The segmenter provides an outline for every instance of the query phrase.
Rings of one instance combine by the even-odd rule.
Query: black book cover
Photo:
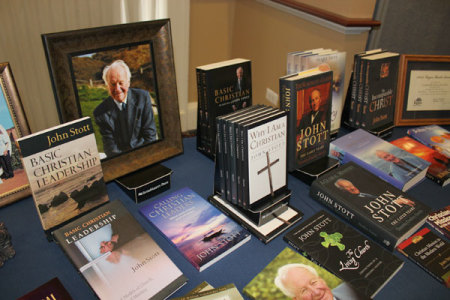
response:
[[[325,211],[320,211],[310,218],[306,220],[288,233],[283,237],[286,241],[301,253],[305,252],[308,257],[337,276],[350,284],[359,292],[369,297],[374,297],[381,288],[399,271],[403,264],[401,260],[352,228]]]
[[[73,299],[67,291],[59,279],[55,277],[37,288],[16,299],[19,300],[34,300],[41,299],[45,300],[49,299],[54,300],[71,300]]]
[[[426,270],[429,274],[442,283],[447,287],[450,287],[450,244],[438,236],[427,228],[423,228],[423,229],[409,238],[399,245],[398,250],[419,266]]]
[[[312,198],[326,206],[358,228],[391,250],[421,227],[427,219],[430,209],[420,202],[356,164],[351,161],[320,177],[312,183],[310,194]]]

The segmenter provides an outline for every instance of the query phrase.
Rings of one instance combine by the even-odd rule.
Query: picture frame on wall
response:
[[[395,115],[395,126],[410,126],[436,124],[450,124],[450,84],[448,84],[450,77],[450,56],[436,55],[412,55],[402,54],[400,60],[400,64],[397,97]]]
[[[156,20],[54,33],[43,34],[42,38],[61,124],[87,115],[92,118],[103,169],[105,180],[110,181],[183,152],[181,130],[170,23],[169,19]],[[120,104],[126,97],[126,106],[122,109]]]
[[[0,206],[6,205],[28,196],[32,193],[31,192],[26,173],[23,167],[20,157],[20,152],[17,145],[16,140],[31,133],[22,105],[18,91],[16,87],[11,68],[9,62],[2,62],[0,65],[0,151]]]

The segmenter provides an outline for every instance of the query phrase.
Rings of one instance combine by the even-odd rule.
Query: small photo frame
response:
[[[164,19],[55,33],[43,34],[42,37],[61,123],[88,116],[92,119],[98,147],[101,158],[105,180],[110,181],[183,152],[172,41],[169,19]],[[126,102],[125,106],[120,106],[122,101]]]
[[[0,135],[0,206],[4,206],[27,196],[31,194],[27,177],[20,158],[20,153],[17,145],[16,140],[31,133],[21,102],[15,83],[10,66],[8,62],[0,63]]]
[[[410,126],[436,124],[450,124],[450,56],[430,55],[402,55],[401,54],[395,115],[395,126]]]

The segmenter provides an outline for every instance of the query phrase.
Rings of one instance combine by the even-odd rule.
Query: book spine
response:
[[[197,91],[198,102],[197,109],[197,122],[196,143],[197,150],[204,151],[202,131],[203,121],[203,117],[204,113],[203,108],[203,101],[202,97],[203,93],[201,81],[201,71],[200,69],[196,69]]]
[[[235,132],[234,127],[235,125],[233,121],[230,121],[228,125],[229,137],[230,152],[229,153],[230,160],[229,161],[230,174],[231,186],[231,201],[235,206],[237,203],[237,183],[236,162],[236,145]]]
[[[219,190],[221,197],[225,197],[225,184],[224,163],[224,159],[223,155],[224,149],[223,139],[222,124],[223,120],[219,119],[216,124],[217,130],[217,141],[216,162],[216,168],[218,168],[219,180]]]
[[[397,243],[397,238],[395,237],[387,231],[383,230],[383,228],[375,226],[366,220],[366,216],[346,205],[345,200],[330,192],[317,181],[314,181],[310,188],[310,194],[311,198],[322,204],[330,209],[340,216],[347,220],[350,223],[357,227],[380,243],[385,245],[388,249],[392,251]]]
[[[288,172],[293,172],[296,168],[295,158],[296,136],[296,126],[297,116],[296,112],[297,94],[295,90],[295,84],[291,81],[284,80],[280,79],[280,109],[287,113],[288,121],[288,127],[287,156],[287,160]]]
[[[231,189],[230,174],[229,163],[230,157],[229,153],[230,149],[229,140],[229,132],[227,129],[227,120],[223,120],[222,124],[223,142],[223,157],[224,179],[224,183],[225,193],[223,197],[224,200],[231,202]]]
[[[364,60],[360,60],[359,67],[358,82],[358,86],[356,100],[355,108],[354,121],[354,127],[356,128],[360,128],[361,110],[362,106],[362,102],[364,91],[365,75],[366,65],[366,61]]]
[[[203,126],[202,133],[203,131],[204,141],[203,145],[206,154],[209,155],[211,154],[211,147],[210,126],[211,114],[210,109],[211,111],[211,106],[209,102],[210,101],[208,93],[208,87],[207,72],[205,71],[203,72],[202,73],[202,87],[203,95],[202,95],[204,111]]]
[[[356,104],[359,85],[358,87],[359,80],[360,68],[360,57],[357,55],[355,55],[354,58],[353,73],[353,77],[351,83],[350,83],[352,87],[351,90],[351,100],[350,105],[349,122],[348,122],[351,127],[355,127],[355,119],[354,119],[356,115]]]
[[[243,154],[242,159],[245,163],[243,165],[242,171],[243,177],[242,175],[243,193],[242,206],[245,210],[249,205],[249,168],[248,164],[249,160],[248,135],[248,127],[244,127],[242,131],[242,137],[241,135],[242,140]]]
[[[242,169],[241,171],[242,165],[242,158],[241,143],[240,128],[239,124],[235,124],[235,137],[236,143],[235,147],[236,155],[236,166],[237,186],[237,205],[241,206],[242,202]]]
[[[364,84],[362,100],[362,106],[360,116],[360,126],[365,129],[367,126],[367,116],[368,116],[367,112],[369,100],[370,80],[371,62],[367,61],[365,69],[364,80]]]

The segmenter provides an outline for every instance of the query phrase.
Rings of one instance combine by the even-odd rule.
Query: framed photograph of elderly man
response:
[[[30,134],[29,126],[25,116],[9,63],[5,62],[0,64],[0,207],[18,200],[31,194],[26,173],[25,172],[20,157],[19,150],[15,141],[18,138]]]
[[[106,182],[144,167],[161,161],[182,152],[181,132],[171,34],[169,19],[158,20],[47,34],[42,35],[45,50],[56,101],[61,122],[67,122],[82,117],[88,116],[92,118],[99,152],[102,160],[102,166]]]

